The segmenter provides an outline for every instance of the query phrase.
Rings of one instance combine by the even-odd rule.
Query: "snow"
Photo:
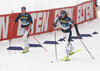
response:
[[[72,43],[75,48],[75,50],[82,49],[82,50],[74,55],[71,56],[71,61],[67,62],[63,61],[56,61],[55,58],[55,45],[43,44],[43,42],[48,40],[48,41],[52,40],[53,41],[55,40],[54,36],[54,32],[47,33],[39,35],[34,35],[44,47],[49,51],[46,52],[43,48],[37,47],[39,48],[30,48],[30,52],[25,54],[20,53],[23,51],[8,51],[7,49],[9,45],[9,41],[6,41],[0,42],[0,71],[98,71],[100,70],[99,65],[100,67],[100,39],[100,25],[99,23],[100,19],[100,11],[98,11],[98,16],[99,18],[95,19],[91,21],[86,22],[82,24],[78,25],[80,33],[83,34],[90,34],[93,36],[91,37],[82,37],[85,39],[82,39],[82,40],[95,59],[92,59],[80,41],[80,40],[77,39],[72,42]],[[23,5],[27,6],[27,11],[36,10],[40,10],[39,8],[44,6],[46,7],[41,9],[45,9],[54,8],[58,7],[67,6],[62,4],[61,0],[52,0],[55,2],[53,2],[50,0],[48,1],[46,0],[34,0],[34,3],[32,0],[23,0],[25,1],[19,0],[4,0],[0,2],[0,8],[2,9],[0,12],[0,14],[3,14],[10,13],[13,8],[14,12],[20,12],[20,7]],[[65,43],[57,41],[59,42],[59,45],[57,45],[57,59],[59,60],[64,57],[66,56],[65,48],[63,44]],[[22,46],[23,48],[23,42],[22,38],[17,38],[19,39],[13,39],[12,42],[12,46]],[[87,0],[73,0],[72,3],[69,1],[70,0],[66,0],[66,3],[69,2],[72,4],[69,4],[70,5],[74,5],[85,1]],[[29,43],[32,44],[38,44],[31,35],[29,38]],[[56,32],[57,36],[57,40],[59,40],[61,37],[62,39],[62,33],[60,30]],[[75,30],[76,29],[72,28],[73,36],[76,36]],[[99,34],[95,35],[92,35],[93,31],[94,33],[95,31],[99,33]],[[47,1],[47,3],[48,7],[45,6],[46,1]],[[100,1],[98,0],[98,4],[100,5]],[[45,3],[43,2],[41,1],[45,1]],[[60,5],[58,4],[59,2],[60,4]],[[50,4],[51,6],[51,7],[49,6]],[[53,63],[50,62],[53,61]],[[33,6],[35,7],[30,7]],[[33,2],[33,4],[31,3]],[[28,9],[29,7],[29,10]]]

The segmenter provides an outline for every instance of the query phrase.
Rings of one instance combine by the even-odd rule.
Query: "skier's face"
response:
[[[21,10],[23,15],[24,13],[25,15],[26,10]]]
[[[65,16],[65,14],[60,14],[61,18],[64,18]]]

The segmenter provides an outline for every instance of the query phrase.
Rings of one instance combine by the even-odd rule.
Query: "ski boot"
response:
[[[23,51],[22,53],[27,53],[29,51],[25,50],[27,51]]]
[[[67,53],[67,59],[66,57],[65,61],[70,61],[69,53]]]
[[[29,44],[28,47],[24,48],[24,51],[21,53],[25,53],[29,52]]]

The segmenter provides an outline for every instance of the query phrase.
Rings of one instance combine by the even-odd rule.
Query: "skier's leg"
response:
[[[24,51],[22,52],[26,52],[29,51],[28,38],[27,39],[28,32],[29,31],[25,30],[25,28],[22,28],[23,37],[24,43]]]
[[[69,55],[70,49],[69,45],[69,41],[68,41],[70,33],[68,32],[69,33],[64,33],[63,36],[65,39],[65,46],[67,55],[67,59],[65,60],[69,61],[70,60]]]
[[[70,52],[69,53],[71,54],[73,52],[74,48],[72,45],[72,43],[70,42],[72,34],[71,30],[70,32],[68,40],[69,42]]]
[[[73,43],[69,43],[70,49],[70,54],[73,53],[74,48],[72,44]]]

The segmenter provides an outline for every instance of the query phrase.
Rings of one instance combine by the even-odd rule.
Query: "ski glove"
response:
[[[78,35],[76,36],[80,36],[80,33],[79,32],[75,33]]]
[[[57,24],[55,23],[52,24],[54,25],[52,26],[57,27]]]
[[[26,28],[24,29],[28,31],[29,29],[29,27],[24,27]]]

